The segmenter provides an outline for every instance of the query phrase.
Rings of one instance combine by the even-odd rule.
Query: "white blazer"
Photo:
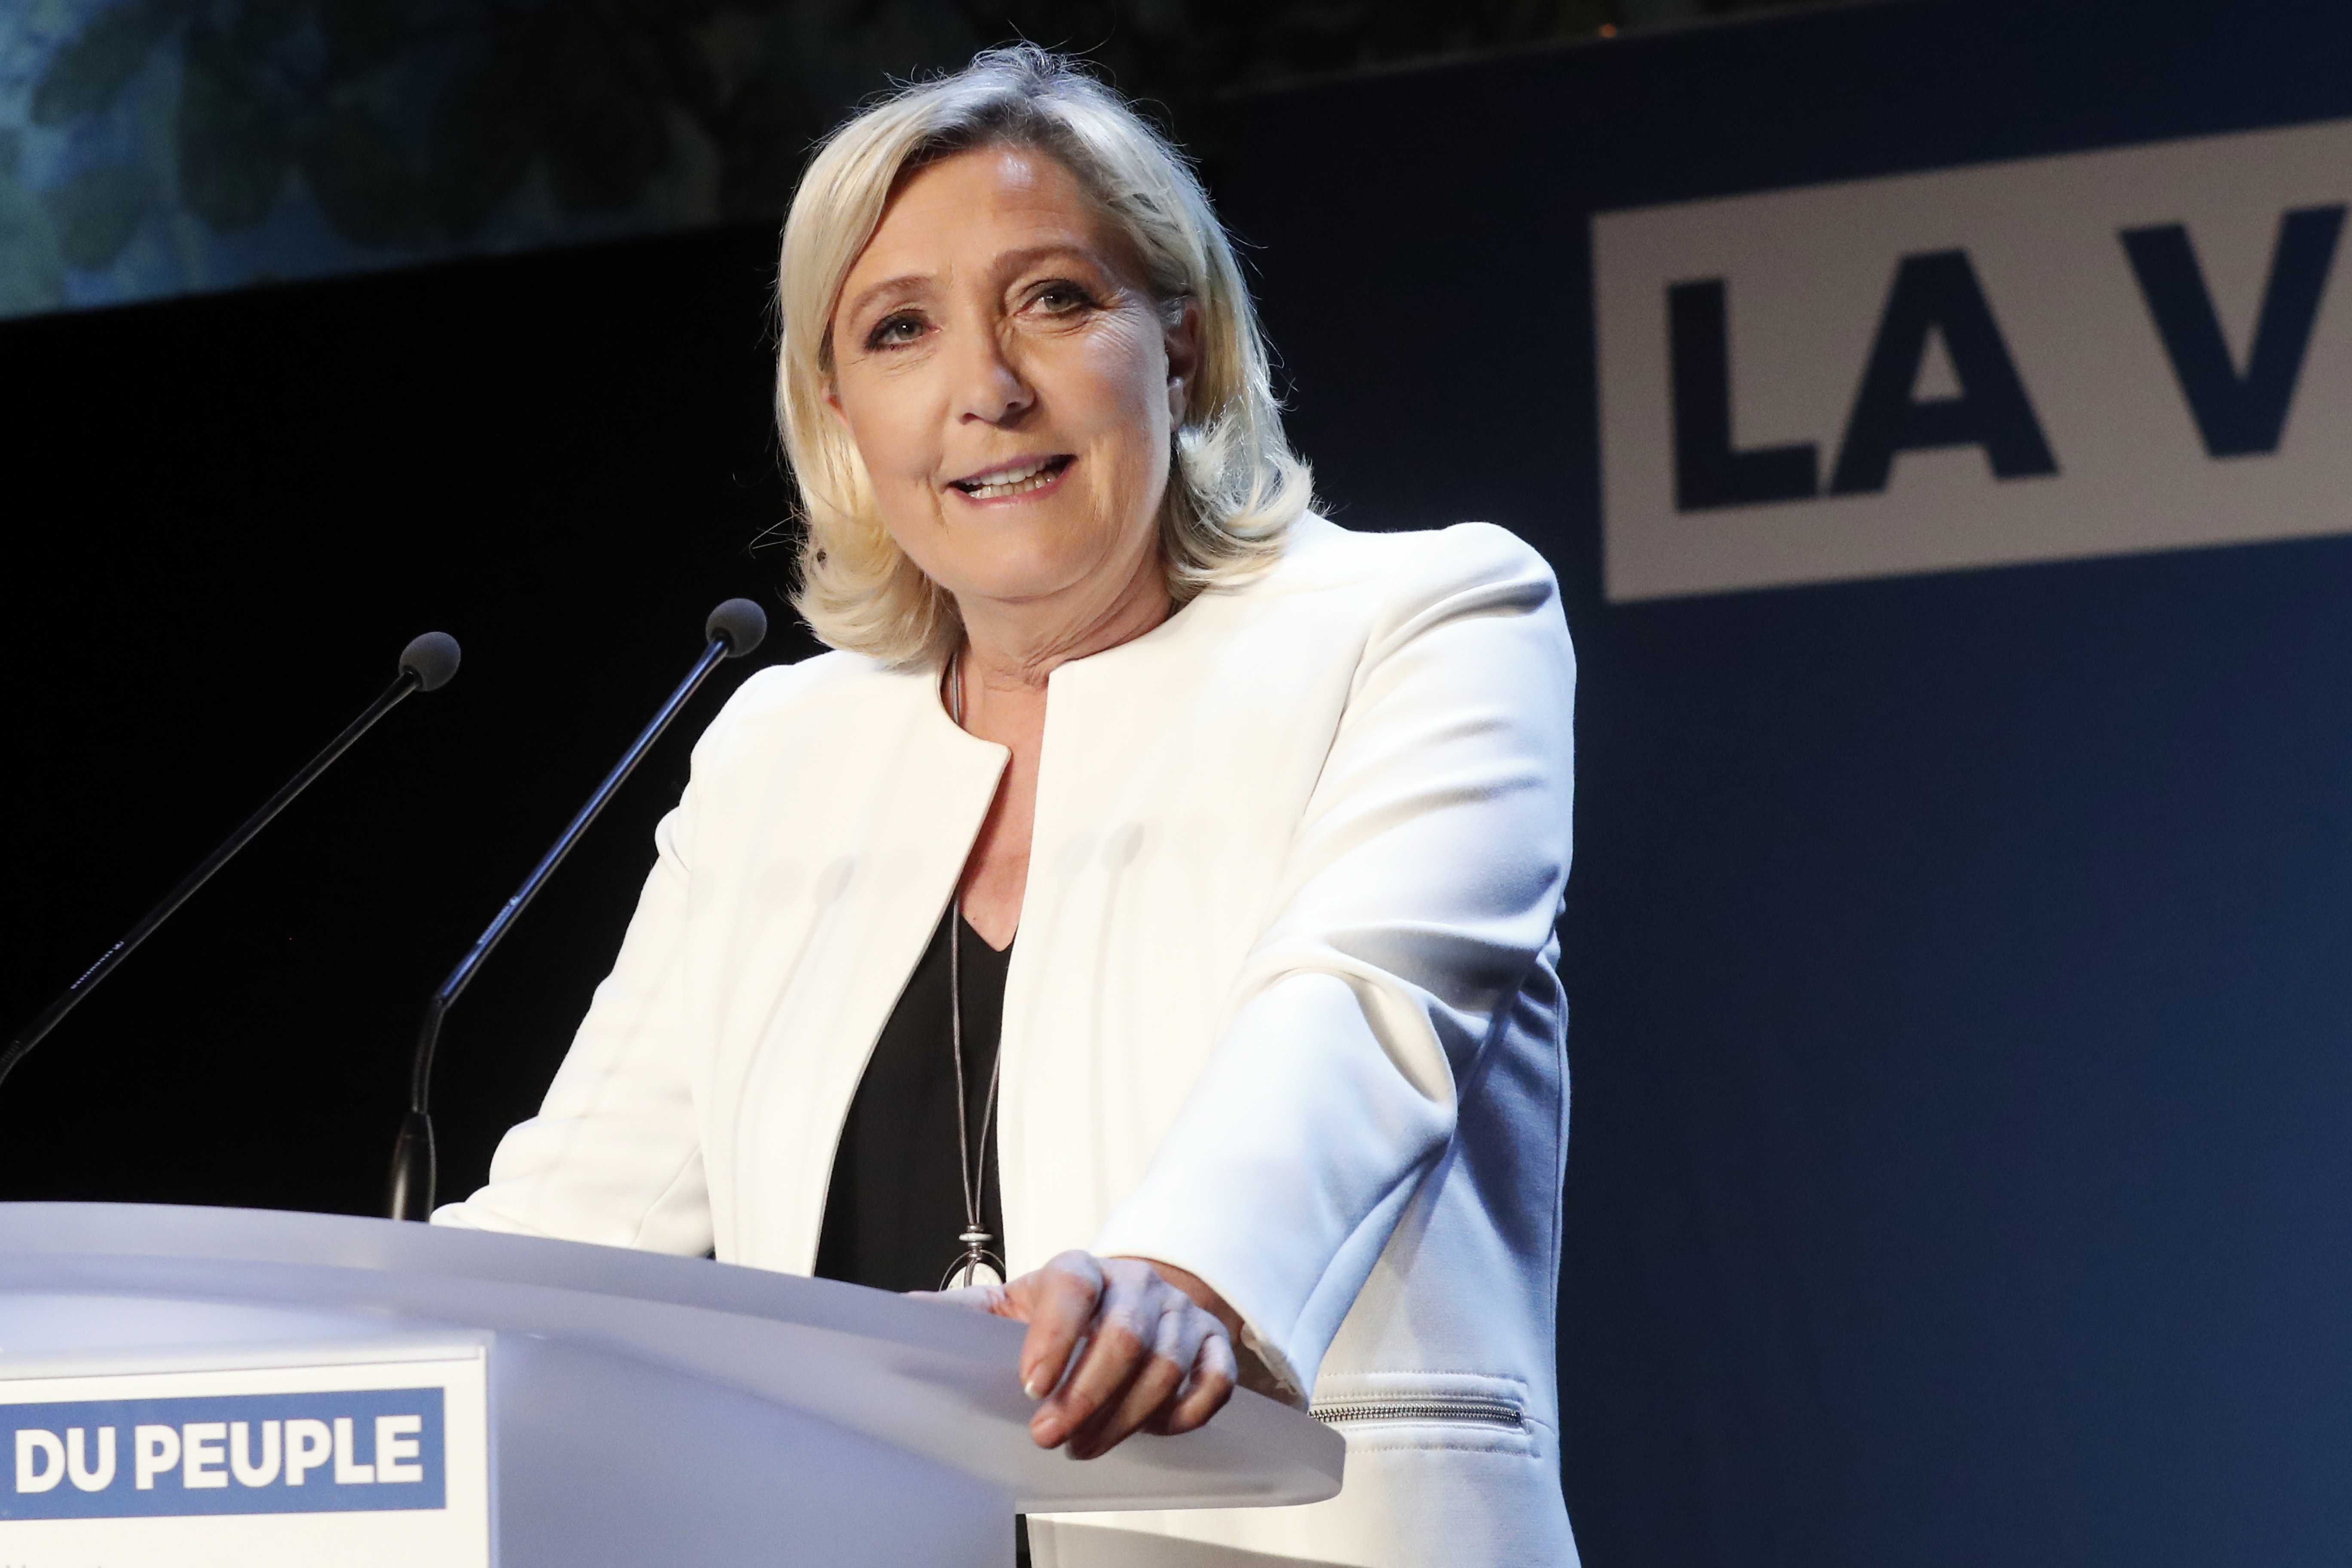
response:
[[[1487,524],[1412,534],[1357,534],[1309,516],[1274,567],[1244,586],[1204,595],[1141,637],[1052,672],[1028,881],[1003,1003],[1001,1153],[1007,1261],[1019,1273],[1069,1247],[1161,1259],[1197,1273],[1239,1311],[1254,1348],[1349,1437],[1342,1496],[1307,1508],[1078,1516],[1032,1521],[1037,1568],[1262,1563],[1263,1556],[1376,1568],[1516,1568],[1575,1561],[1559,1483],[1554,1326],[1568,1095],[1555,935],[1570,851],[1572,654],[1552,574],[1533,550]],[[1009,753],[959,729],[941,709],[936,676],[835,651],[750,679],[704,734],[628,933],[538,1115],[506,1136],[484,1188],[436,1221],[696,1255],[796,1273],[812,1268],[837,1137],[876,1038],[950,897]]]

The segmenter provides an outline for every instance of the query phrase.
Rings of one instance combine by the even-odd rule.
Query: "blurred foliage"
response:
[[[398,0],[115,0],[54,54],[32,91],[30,120],[47,127],[105,113],[161,47],[176,42],[181,80],[172,132],[178,202],[217,232],[260,224],[297,174],[338,234],[364,246],[400,247],[470,237],[537,166],[564,213],[626,211],[673,158],[676,116],[698,128],[721,159],[718,216],[772,208],[779,160],[757,146],[762,128],[796,150],[818,117],[786,90],[787,113],[775,112],[780,85],[761,72],[725,93],[696,31],[724,11],[782,13],[779,0],[553,0],[538,5]],[[84,178],[68,201],[75,264],[129,237],[118,216],[136,186],[121,177]]]
[[[1213,139],[1213,98],[1224,89],[1475,52],[1588,37],[1620,19],[1615,0],[962,0],[976,32],[993,38],[1017,36],[1084,51],[1101,63],[1126,92],[1162,103],[1191,137]]]
[[[19,183],[20,140],[14,132],[0,132],[0,314],[13,314],[47,308],[63,295],[63,264],[54,227],[39,198]]]
[[[1234,87],[1590,36],[1624,19],[1744,8],[1773,0],[94,0],[86,21],[58,42],[31,84],[27,129],[115,124],[159,58],[177,74],[139,164],[126,163],[121,136],[36,196],[19,183],[16,142],[0,148],[0,314],[58,298],[59,268],[104,268],[131,244],[146,215],[174,205],[218,236],[256,229],[290,196],[306,197],[341,240],[382,251],[440,254],[464,248],[520,199],[553,210],[542,230],[574,217],[636,214],[648,224],[777,217],[809,144],[855,100],[895,78],[957,66],[981,45],[1021,37],[1090,55],[1129,93],[1160,106],[1181,138],[1214,158],[1217,95]]]
[[[101,165],[89,169],[45,195],[46,204],[55,223],[58,251],[67,265],[85,268],[103,266],[123,249],[143,216],[149,201],[149,182],[142,170],[117,165]]]

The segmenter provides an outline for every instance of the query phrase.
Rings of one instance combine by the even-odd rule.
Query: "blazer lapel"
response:
[[[968,736],[941,710],[932,674],[876,671],[782,723],[796,752],[738,773],[771,780],[761,797],[736,805],[754,815],[739,900],[712,930],[732,972],[714,989],[724,1000],[709,1106],[734,1109],[705,1131],[715,1191],[730,1190],[741,1199],[737,1254],[762,1265],[804,1273],[813,1264],[837,1136],[877,1038],[951,895],[1010,757],[1005,748]]]

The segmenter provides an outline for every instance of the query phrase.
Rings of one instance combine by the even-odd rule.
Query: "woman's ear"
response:
[[[1169,302],[1164,313],[1168,376],[1169,405],[1172,423],[1179,426],[1183,423],[1196,386],[1201,357],[1202,314],[1197,301],[1189,298]]]

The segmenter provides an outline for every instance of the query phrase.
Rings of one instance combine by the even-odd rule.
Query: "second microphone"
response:
[[[731,598],[718,605],[705,621],[706,648],[686,677],[426,1004],[413,1059],[410,1102],[393,1152],[386,1210],[392,1219],[425,1220],[434,1207],[437,1182],[436,1159],[429,1107],[431,1078],[441,1027],[447,1013],[486,960],[663,733],[720,663],[753,652],[764,639],[767,624],[763,609],[749,599]]]

